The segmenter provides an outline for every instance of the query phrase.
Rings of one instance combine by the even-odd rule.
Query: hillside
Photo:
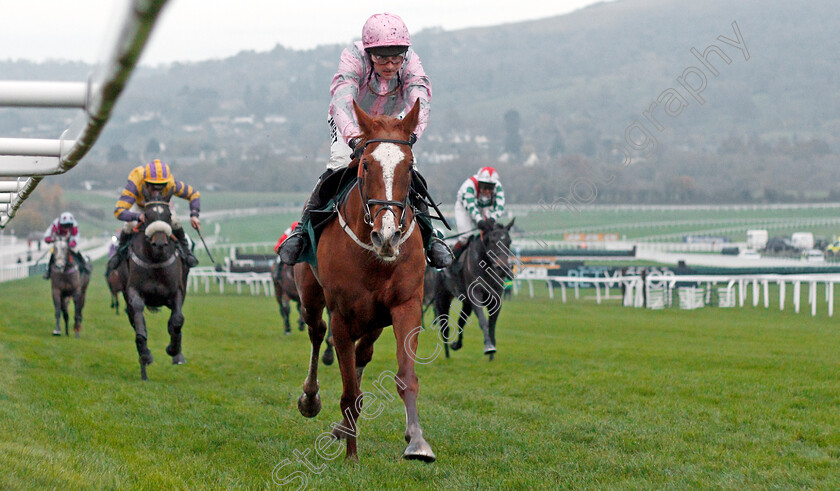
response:
[[[835,31],[840,15],[829,0],[812,0],[806,8],[779,0],[744,2],[668,0],[618,0],[554,18],[458,31],[424,30],[412,37],[434,86],[432,123],[417,150],[437,196],[452,197],[460,177],[489,162],[499,166],[515,201],[550,201],[570,194],[570,184],[581,178],[595,181],[598,200],[619,202],[772,201],[840,198],[839,167],[840,94],[836,90],[839,68]],[[104,186],[118,186],[131,166],[156,154],[179,166],[180,174],[198,182],[236,189],[302,191],[310,188],[326,157],[326,116],[329,84],[342,46],[333,45],[300,52],[278,46],[270,52],[245,52],[227,59],[139,70],[132,79],[99,143],[83,165],[61,180],[71,187],[90,179]],[[63,122],[39,110],[1,110],[0,129],[6,135],[54,137]],[[0,62],[0,69],[7,78],[57,78],[60,71],[79,71],[77,63],[63,66]],[[625,147],[624,167],[613,161],[593,163],[601,151]],[[717,51],[702,61],[691,52],[703,53],[712,45]]]

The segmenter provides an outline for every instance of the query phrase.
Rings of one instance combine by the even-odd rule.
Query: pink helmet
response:
[[[475,177],[478,182],[493,184],[498,184],[500,179],[497,171],[492,167],[486,166],[488,167],[482,167],[477,173]]]
[[[365,23],[362,30],[362,42],[365,49],[390,46],[410,46],[410,36],[407,28],[401,18],[395,14],[385,13],[372,15]]]

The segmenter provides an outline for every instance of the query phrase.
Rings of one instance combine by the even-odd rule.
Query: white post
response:
[[[601,295],[600,293],[601,291],[599,283],[595,282],[593,283],[596,289],[596,303],[599,304],[601,303]]]
[[[528,281],[530,298],[534,298],[533,282],[530,279],[526,281]]]
[[[794,303],[794,307],[795,313],[799,313],[800,309],[800,300],[801,288],[800,281],[796,280],[794,283],[793,297]]]
[[[560,282],[561,290],[561,298],[563,303],[566,303],[567,299],[566,294],[566,289],[565,282]]]
[[[763,285],[764,305],[765,308],[769,308],[769,287],[768,280],[764,279],[762,282]]]
[[[579,298],[579,286],[580,286],[578,281],[575,281],[574,283],[575,297],[577,301]]]
[[[827,281],[826,284],[827,298],[827,302],[828,316],[831,317],[833,316],[833,300],[834,296],[833,291],[833,281]]]
[[[740,307],[744,307],[745,297],[745,280],[743,279],[739,279],[739,284],[738,288],[739,294],[739,305]]]
[[[753,279],[752,284],[752,292],[753,297],[752,299],[754,308],[758,305],[759,299],[759,294],[758,281],[757,279]]]
[[[779,295],[780,311],[783,311],[785,307],[785,297],[786,281],[784,280],[779,280]]]
[[[811,305],[811,312],[812,316],[815,316],[817,311],[817,284],[814,280],[809,283],[809,294]]]
[[[550,299],[552,299],[554,298],[552,281],[550,280],[546,280],[546,282],[549,294]]]

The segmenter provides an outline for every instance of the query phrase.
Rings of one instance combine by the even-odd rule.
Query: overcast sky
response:
[[[326,44],[347,43],[360,37],[361,27],[370,14],[387,11],[400,15],[412,33],[431,27],[455,30],[467,27],[494,25],[564,14],[597,2],[593,0],[428,0],[346,0],[342,1],[228,0],[169,0],[141,59],[141,64],[154,65],[176,61],[195,61],[232,56],[243,50],[267,51],[279,44],[292,49],[307,49]],[[47,59],[97,62],[109,54],[108,44],[122,18],[126,0],[0,0],[0,60],[23,59],[42,61]]]

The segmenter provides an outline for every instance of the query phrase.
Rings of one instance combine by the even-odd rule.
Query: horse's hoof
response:
[[[291,329],[287,328],[285,329],[284,330],[284,335],[290,335],[291,333]]]
[[[168,355],[173,357],[177,356],[180,352],[180,347],[176,348],[173,344],[169,344],[166,348],[166,350],[165,350]]]
[[[148,380],[147,372],[146,370],[146,366],[141,364],[141,380],[146,381]]]
[[[322,357],[322,361],[324,365],[329,366],[333,364],[334,360],[334,351],[329,349],[324,352],[324,353]]]
[[[407,447],[402,457],[407,460],[420,460],[429,463],[436,461],[436,457],[429,444],[423,439],[416,439],[420,441],[412,441]]]
[[[80,338],[80,335],[79,331],[75,331],[75,338],[78,338],[76,339]]]
[[[462,343],[460,342],[455,342],[451,344],[450,345],[450,349],[452,349],[454,351],[460,350],[462,347]]]
[[[496,352],[496,348],[494,345],[490,344],[491,345],[486,345],[484,350],[484,354],[490,355]]]
[[[153,355],[149,352],[145,354],[144,354],[139,357],[139,361],[141,365],[141,367],[144,367],[152,364],[154,361]]]
[[[305,329],[305,324],[303,323],[299,323],[299,331],[304,331]]]
[[[318,415],[321,409],[321,401],[318,392],[309,398],[306,393],[303,393],[298,401],[298,408],[303,417],[312,418]]]
[[[60,330],[61,329],[57,329],[52,332],[53,337],[54,336],[61,336],[62,334]]]
[[[181,365],[186,364],[186,360],[183,354],[184,353],[178,353],[178,354],[172,357],[172,364],[175,365]]]

